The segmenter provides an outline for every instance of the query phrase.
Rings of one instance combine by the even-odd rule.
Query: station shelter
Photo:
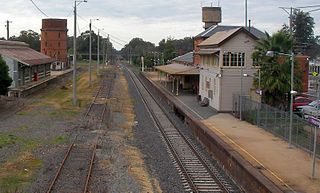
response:
[[[153,67],[158,71],[158,78],[159,82],[165,86],[166,88],[170,89],[171,92],[178,96],[179,94],[180,93],[184,91],[188,92],[192,92],[194,94],[198,95],[199,85],[199,72],[200,74],[198,67],[194,66],[175,63],[166,65],[158,66]]]

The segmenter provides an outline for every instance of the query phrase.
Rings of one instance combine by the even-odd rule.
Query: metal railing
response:
[[[246,121],[259,127],[286,141],[290,140],[289,139],[289,125],[290,115],[289,111],[284,111],[268,105],[254,101],[247,96],[242,96],[242,120]],[[311,154],[314,152],[315,126],[311,124],[306,120],[302,117],[300,117],[296,114],[293,115],[292,140],[292,144],[306,151]],[[240,95],[233,95],[233,112],[234,116],[239,117],[240,111],[239,113]],[[317,145],[316,150],[317,157],[320,157],[320,133],[317,127]]]

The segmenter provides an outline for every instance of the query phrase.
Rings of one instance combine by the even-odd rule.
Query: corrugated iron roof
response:
[[[198,37],[204,38],[208,38],[215,34],[215,33],[223,31],[227,31],[233,29],[235,29],[240,27],[242,26],[231,26],[215,25],[217,26],[212,26],[210,27],[206,30],[197,35],[195,38],[200,38]],[[260,39],[266,38],[266,34],[254,27],[244,27],[244,28],[257,38]]]
[[[233,29],[225,31],[221,31],[216,33],[198,45],[203,46],[214,45],[218,45],[228,38],[229,37],[235,33],[242,28],[237,28]]]
[[[160,71],[164,72],[168,74],[175,75],[196,75],[200,74],[199,69],[197,67],[184,65],[182,64],[175,63],[166,65],[158,66],[153,67]]]
[[[181,62],[188,63],[192,64],[193,62],[193,52],[189,52],[185,54],[177,57],[173,59],[172,60],[172,61]]]
[[[201,46],[219,46],[230,38],[231,38],[235,35],[241,32],[245,33],[251,37],[252,38],[256,40],[257,38],[249,32],[242,27],[238,27],[240,28],[237,28],[225,31],[218,32],[213,35],[198,45]]]
[[[11,42],[8,43],[10,44],[5,44],[5,46],[0,46],[0,55],[2,55],[11,58],[20,62],[28,66],[43,64],[50,63],[55,61],[54,59],[49,57],[50,56],[45,55],[30,48],[25,46],[24,44],[20,44],[22,46],[18,46],[19,44],[11,44]],[[14,46],[15,47],[10,47],[10,46]]]

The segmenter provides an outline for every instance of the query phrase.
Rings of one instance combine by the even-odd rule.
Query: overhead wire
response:
[[[47,17],[49,17],[46,13],[39,8],[33,0],[30,0],[32,3],[38,10],[39,11],[44,15]]]

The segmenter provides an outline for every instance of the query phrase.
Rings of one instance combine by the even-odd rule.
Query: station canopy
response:
[[[200,73],[198,68],[194,66],[190,66],[176,63],[174,63],[166,65],[158,66],[153,67],[159,71],[172,75],[199,75]]]

